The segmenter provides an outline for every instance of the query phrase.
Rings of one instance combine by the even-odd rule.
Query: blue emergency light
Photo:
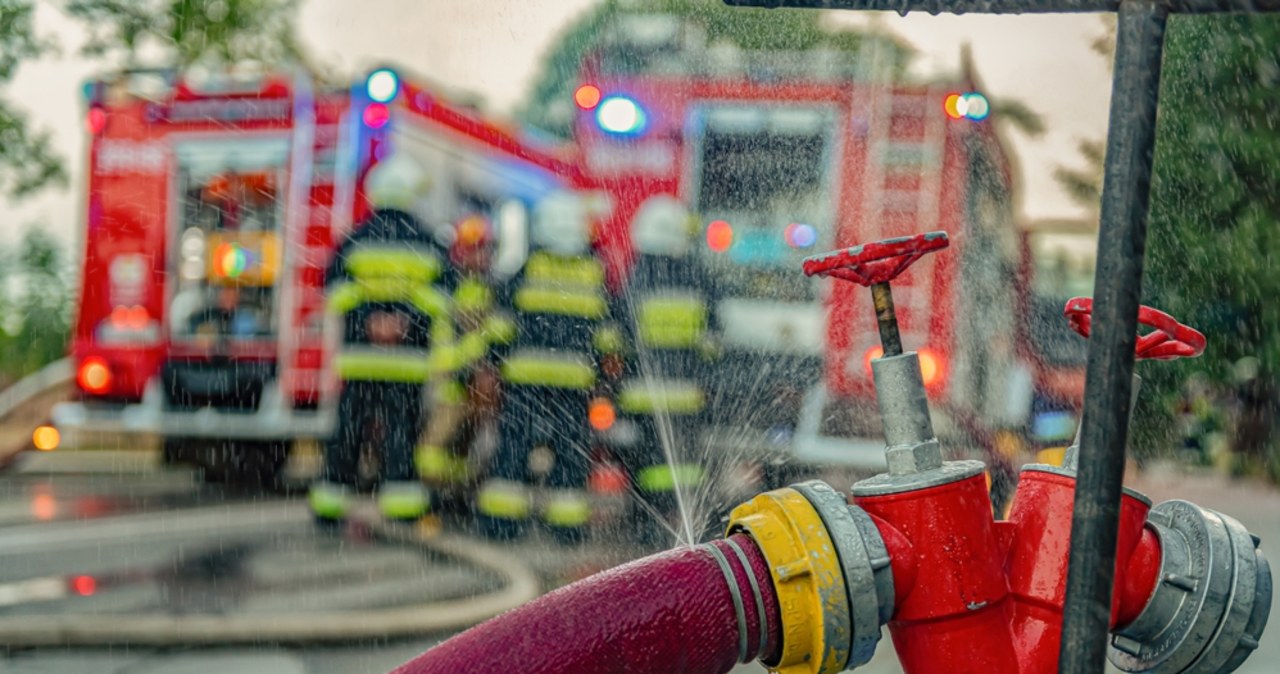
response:
[[[601,100],[595,112],[595,119],[598,126],[607,133],[622,136],[632,136],[640,134],[646,128],[648,121],[646,112],[636,101],[628,97],[619,95],[612,95]]]
[[[388,103],[395,99],[400,90],[400,81],[395,72],[387,68],[381,68],[371,72],[366,81],[366,93],[370,100],[379,103]]]

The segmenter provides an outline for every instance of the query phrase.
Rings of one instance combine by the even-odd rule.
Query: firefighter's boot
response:
[[[349,507],[349,491],[346,486],[332,482],[321,480],[312,484],[308,497],[309,507],[316,523],[323,528],[339,528],[346,517]]]
[[[528,487],[515,481],[500,479],[490,479],[478,490],[476,500],[476,510],[477,520],[481,533],[489,538],[497,540],[511,540],[524,534],[533,508],[532,499]]]
[[[447,488],[457,488],[467,484],[470,477],[468,463],[466,458],[438,445],[421,445],[417,450],[415,456],[415,462],[419,475],[429,484]]]
[[[591,513],[591,505],[584,490],[576,489],[551,489],[547,493],[541,509],[542,522],[556,540],[564,544],[575,544],[584,541]]]
[[[413,522],[422,518],[427,512],[429,508],[429,494],[423,485],[415,481],[392,481],[383,484],[379,489],[376,500],[379,511],[386,520],[396,522]]]

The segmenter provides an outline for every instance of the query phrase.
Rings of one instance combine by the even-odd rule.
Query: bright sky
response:
[[[563,27],[595,0],[488,0],[481,2],[439,0],[303,0],[300,27],[302,38],[320,60],[349,73],[382,61],[398,64],[441,82],[480,93],[494,112],[508,113],[527,90],[541,56]],[[1052,181],[1052,169],[1060,163],[1076,163],[1075,143],[1078,138],[1101,138],[1105,133],[1110,80],[1106,63],[1087,48],[1090,41],[1103,30],[1097,16],[947,17],[881,15],[883,25],[907,39],[922,53],[921,70],[954,72],[963,43],[972,43],[977,69],[992,97],[1017,97],[1044,116],[1050,131],[1034,141],[1011,132],[1024,190],[1020,211],[1029,218],[1071,217],[1083,214]],[[3,94],[28,110],[38,127],[50,130],[72,176],[71,186],[16,203],[0,198],[0,245],[8,245],[26,223],[39,222],[62,239],[79,243],[83,209],[84,133],[80,85],[99,69],[75,54],[85,34],[49,0],[38,0],[37,31],[60,41],[62,54],[25,65]]]

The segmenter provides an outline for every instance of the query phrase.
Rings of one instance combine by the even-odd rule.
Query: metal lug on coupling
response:
[[[763,663],[773,670],[797,674],[832,674],[865,664],[873,657],[883,627],[893,613],[894,592],[892,570],[886,545],[870,516],[827,484],[816,480],[761,494],[733,510],[726,533],[746,532],[756,541],[769,565],[774,590],[783,609],[781,629],[785,637],[776,662]]]
[[[1107,659],[1124,672],[1172,674],[1226,674],[1236,669],[1256,648],[1269,616],[1272,593],[1272,579],[1269,564],[1244,526],[1232,517],[1176,499],[1157,505],[1148,516],[1148,524],[1160,539],[1161,563],[1157,584],[1142,613],[1129,624],[1113,632]]]

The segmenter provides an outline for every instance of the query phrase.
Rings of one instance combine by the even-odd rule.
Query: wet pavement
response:
[[[154,457],[143,453],[68,453],[55,459],[46,455],[0,477],[0,634],[18,624],[33,630],[66,619],[99,618],[109,624],[213,618],[230,621],[305,622],[319,616],[358,615],[491,596],[509,582],[493,569],[356,524],[337,534],[316,531],[298,497],[254,497],[198,484],[188,471],[158,469]],[[12,647],[0,653],[0,673],[19,672],[255,672],[276,673],[381,672],[404,662],[452,632],[446,628],[426,636],[389,639],[375,636],[331,645],[242,636],[234,646],[192,646],[189,639],[143,646]],[[1272,560],[1280,559],[1280,493],[1264,485],[1155,467],[1131,481],[1157,501],[1179,497],[1230,513],[1263,537],[1263,548]],[[552,587],[645,553],[641,547],[600,540],[578,548],[564,548],[538,535],[501,553],[531,570],[541,588]],[[1271,636],[1240,671],[1249,674],[1269,673],[1280,656],[1280,639]],[[466,539],[464,521],[431,521],[414,536]],[[857,671],[884,674],[900,671],[886,633],[873,663]],[[756,664],[735,669],[735,674],[765,671]]]

